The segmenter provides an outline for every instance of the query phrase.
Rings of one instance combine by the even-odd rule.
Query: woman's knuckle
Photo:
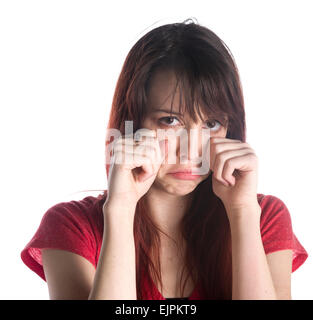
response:
[[[217,157],[217,163],[220,164],[224,163],[227,157],[226,153],[220,153]]]
[[[227,160],[226,160],[224,164],[224,168],[227,169],[232,165],[231,161],[232,162],[231,160],[233,159],[229,159]]]
[[[250,154],[249,152],[249,157],[254,161],[258,161],[258,159],[257,155],[253,152],[251,152]]]
[[[223,146],[220,144],[216,144],[214,148],[215,149],[215,153],[218,154],[222,152],[223,150]]]

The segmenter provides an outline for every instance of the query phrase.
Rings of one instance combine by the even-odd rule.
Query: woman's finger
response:
[[[234,142],[236,143],[230,142],[229,141],[227,142],[215,143],[211,144],[210,155],[210,167],[213,168],[214,168],[215,164],[215,160],[217,155],[227,150],[233,150],[245,148],[249,148],[251,146],[247,143],[245,143],[239,142],[241,143]],[[237,141],[239,140],[234,140]]]
[[[225,162],[232,158],[241,156],[246,154],[251,153],[251,148],[244,148],[242,149],[228,150],[220,153],[215,157],[215,161],[213,169],[213,174],[216,179],[226,185],[231,184],[234,180],[230,179],[232,181],[227,180],[223,174],[223,170]],[[228,178],[230,177],[229,172],[227,176]]]
[[[210,141],[214,143],[217,142],[226,142],[239,143],[243,143],[243,141],[239,140],[226,138],[220,137],[210,137]]]
[[[257,160],[257,157],[255,153],[251,151],[251,148],[250,151],[245,154],[241,155],[242,156],[233,157],[227,160],[224,164],[222,175],[223,179],[227,181],[232,185],[234,185],[236,180],[234,176],[233,177],[233,173],[236,169],[240,171],[249,171],[253,169],[254,167],[254,160],[258,161]]]
[[[115,145],[127,145],[131,146],[138,145],[143,143],[147,143],[151,142],[155,140],[155,138],[151,137],[147,137],[142,141],[137,141],[132,138],[129,137],[129,138],[118,139]]]
[[[155,146],[155,138],[149,137],[148,136],[145,140],[138,142],[131,138],[127,138],[121,139],[117,141],[116,142],[113,149],[115,153],[116,152],[121,151],[130,153],[134,151],[137,146],[142,146],[141,148],[137,149],[138,153],[142,151],[142,154],[148,153],[148,151],[152,148],[156,149]],[[147,148],[144,147],[148,146],[147,147]]]
[[[114,148],[114,152],[123,151],[121,152],[130,153],[136,153],[145,156],[147,156],[152,153],[153,154],[157,154],[156,148],[152,145],[145,144],[137,145],[136,144],[132,145],[131,144],[125,145],[119,144]]]
[[[154,168],[149,157],[146,157],[139,154],[134,154],[133,161],[134,166],[137,167],[141,167],[143,171],[143,172],[138,178],[139,181],[142,182],[144,181],[151,176],[155,174]]]

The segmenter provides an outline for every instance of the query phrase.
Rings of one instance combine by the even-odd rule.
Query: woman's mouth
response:
[[[202,175],[197,175],[186,172],[176,172],[172,173],[168,173],[175,178],[185,180],[195,180],[200,178],[201,176]]]

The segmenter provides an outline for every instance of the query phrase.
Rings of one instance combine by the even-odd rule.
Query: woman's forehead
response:
[[[199,91],[195,92],[191,97],[191,92],[181,87],[181,83],[177,79],[175,73],[171,70],[159,70],[152,77],[147,95],[147,111],[155,113],[156,112],[166,111],[183,117],[201,121],[201,116],[203,120],[208,119],[215,118],[217,119],[227,121],[228,117],[226,113],[224,112],[216,105],[212,106],[207,101],[203,101],[203,97],[201,97]]]

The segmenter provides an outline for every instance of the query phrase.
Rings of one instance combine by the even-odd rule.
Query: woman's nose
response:
[[[178,141],[179,146],[177,149],[178,155],[177,155],[180,160],[180,163],[186,164],[197,165],[201,163],[203,159],[202,158],[203,152],[205,152],[204,148],[207,144],[210,135],[210,131],[211,130],[197,127],[193,127],[188,129],[183,130],[179,135],[179,143]]]

